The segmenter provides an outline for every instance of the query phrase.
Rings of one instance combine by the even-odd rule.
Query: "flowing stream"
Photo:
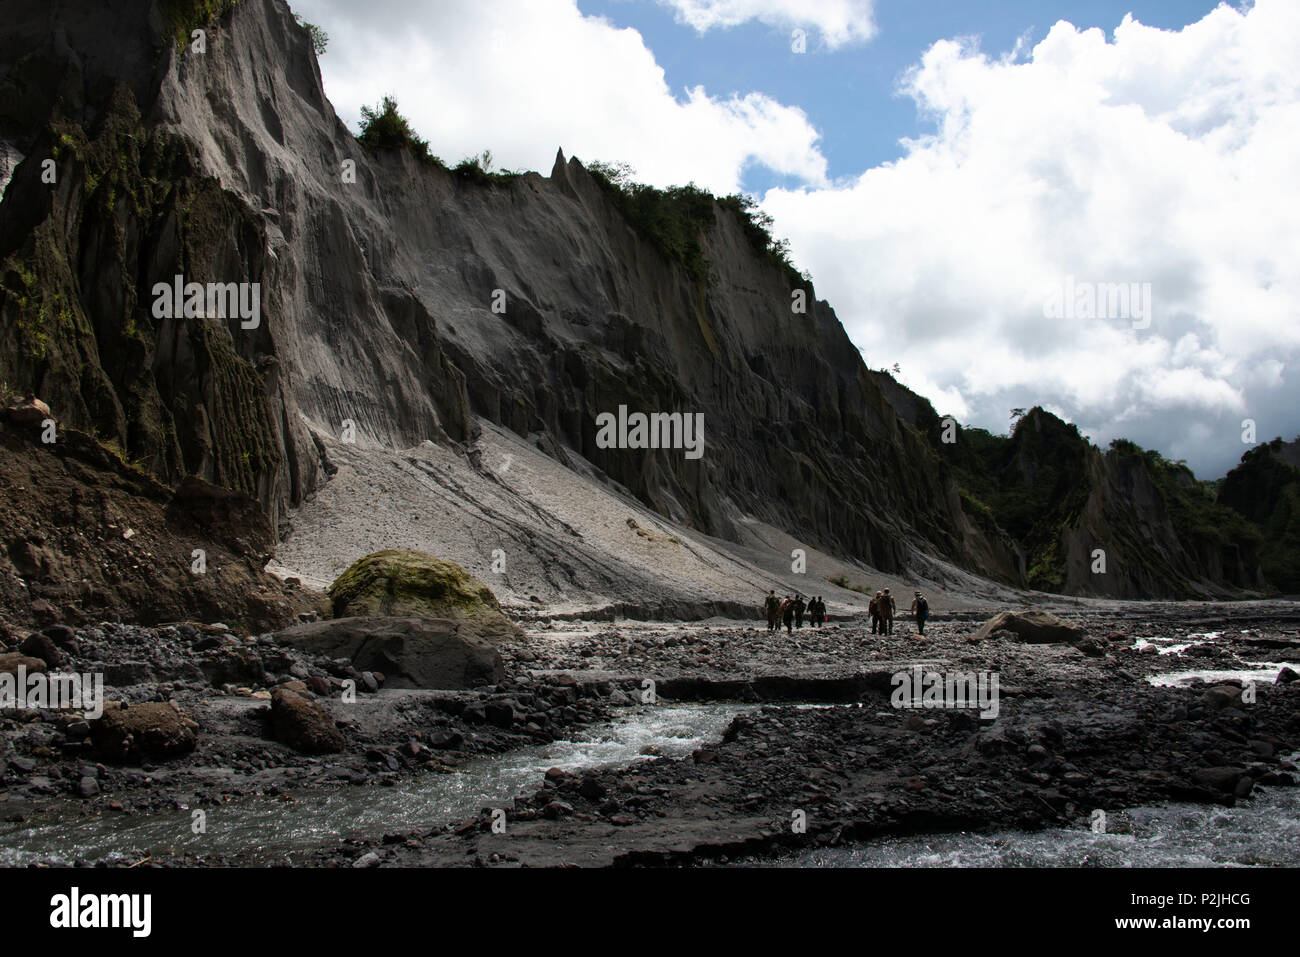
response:
[[[888,867],[1300,867],[1300,788],[1260,787],[1251,799],[1232,808],[1178,803],[1159,807],[1132,808],[1109,816],[1107,832],[1096,833],[1086,829],[1048,829],[1037,832],[1008,831],[988,834],[954,833],[887,838],[846,847],[814,850],[783,858],[747,863],[758,866],[859,868]]]
[[[458,773],[419,775],[390,786],[340,786],[295,792],[291,801],[255,795],[207,809],[207,833],[193,834],[189,809],[137,814],[85,814],[81,804],[70,800],[38,821],[0,825],[0,866],[74,863],[80,860],[136,861],[150,854],[156,861],[172,854],[237,855],[246,863],[292,863],[307,850],[336,846],[343,837],[377,838],[387,833],[434,828],[473,816],[485,807],[507,806],[514,796],[538,789],[547,768],[583,769],[627,766],[649,754],[679,758],[719,738],[734,716],[757,707],[752,705],[697,704],[642,709],[588,730],[575,741],[559,741],[466,762]],[[1038,867],[1300,866],[1300,788],[1260,788],[1252,799],[1234,808],[1180,804],[1115,812],[1108,820],[1106,833],[1070,829],[984,834],[958,833],[898,837],[743,864],[788,867]]]
[[[405,779],[392,786],[345,786],[297,792],[291,802],[272,797],[245,797],[221,806],[206,808],[206,833],[193,834],[191,811],[176,810],[127,816],[113,813],[86,817],[73,801],[46,821],[0,825],[0,866],[24,865],[38,860],[58,865],[109,858],[134,861],[151,854],[156,860],[172,854],[238,854],[250,863],[292,863],[298,853],[336,845],[343,837],[377,837],[389,833],[436,827],[476,815],[483,807],[508,806],[514,796],[540,789],[544,772],[551,767],[573,769],[627,766],[648,754],[683,758],[704,744],[718,740],[734,716],[755,706],[716,705],[667,705],[633,712],[614,722],[590,728],[576,741],[559,741],[466,762],[458,773],[427,774]]]

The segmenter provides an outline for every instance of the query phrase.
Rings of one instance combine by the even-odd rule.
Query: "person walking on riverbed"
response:
[[[804,614],[807,606],[805,604],[800,594],[796,592],[793,607],[795,627],[802,629]]]
[[[792,634],[793,629],[794,609],[795,605],[793,597],[787,596],[783,602],[781,608],[782,619],[787,630],[787,632]]]
[[[878,590],[869,603],[869,612],[872,624],[872,635],[882,633],[880,605],[882,593]]]
[[[774,590],[771,590],[765,601],[765,608],[767,616],[769,631],[776,631],[779,627],[779,615],[781,603],[781,599],[776,595]]]
[[[926,619],[928,615],[928,603],[926,599],[919,590],[914,592],[914,599],[911,605],[910,610],[915,617],[917,625],[918,635],[924,638],[924,628]]]
[[[890,592],[889,588],[885,588],[881,596],[879,606],[882,622],[882,633],[887,634],[892,634],[893,625],[893,621],[896,611],[896,604],[894,599]]]

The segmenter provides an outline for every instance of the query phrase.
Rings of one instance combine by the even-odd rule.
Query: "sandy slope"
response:
[[[320,436],[339,472],[289,518],[292,528],[269,569],[283,576],[295,575],[309,585],[323,589],[357,557],[384,548],[409,547],[458,562],[490,585],[506,606],[554,614],[575,613],[621,602],[657,608],[668,617],[696,617],[699,602],[737,602],[757,608],[768,588],[824,595],[833,612],[863,609],[865,597],[830,584],[827,579],[844,574],[854,586],[890,587],[901,599],[917,587],[926,589],[936,607],[959,608],[1017,600],[1013,592],[936,561],[929,581],[913,583],[832,558],[761,522],[740,517],[748,539],[744,544],[725,543],[667,521],[600,479],[566,468],[514,434],[481,420],[482,436],[468,457],[453,446],[427,443],[400,452],[365,443],[343,445],[332,436]],[[808,567],[802,575],[791,572],[791,551],[804,548]],[[504,571],[493,571],[494,558],[504,558]]]

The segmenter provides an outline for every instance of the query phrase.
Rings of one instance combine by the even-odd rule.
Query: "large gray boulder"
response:
[[[439,689],[463,689],[499,682],[504,676],[504,664],[494,645],[515,635],[515,628],[508,620],[480,621],[384,617],[351,617],[298,625],[277,634],[279,642],[307,653],[350,660],[359,671],[381,671],[388,687]]]
[[[1085,629],[1068,623],[1049,613],[1037,610],[1002,612],[985,623],[974,636],[974,640],[983,640],[1000,630],[1011,632],[1021,641],[1028,643],[1075,643],[1086,637]]]

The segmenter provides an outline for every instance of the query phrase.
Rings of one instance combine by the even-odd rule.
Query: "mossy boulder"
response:
[[[384,550],[366,556],[353,563],[328,589],[333,617],[407,617],[483,621],[508,621],[494,595],[488,587],[457,564],[414,550]]]

